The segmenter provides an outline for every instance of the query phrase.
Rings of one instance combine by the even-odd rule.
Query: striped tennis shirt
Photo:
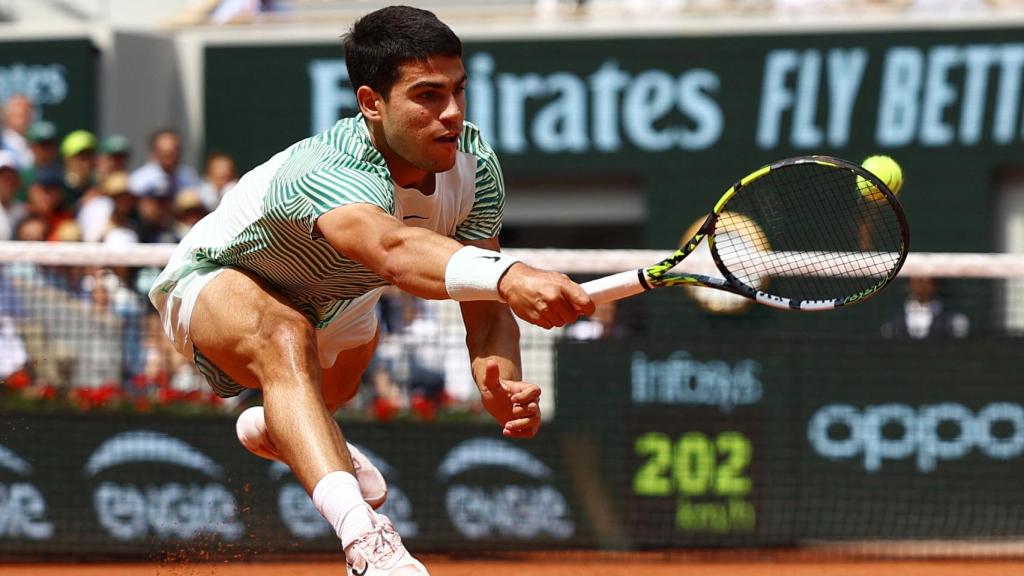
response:
[[[319,328],[325,326],[344,310],[351,300],[387,284],[378,274],[339,253],[314,228],[319,216],[337,207],[355,203],[374,204],[409,225],[430,229],[458,240],[478,240],[496,237],[500,231],[504,196],[503,176],[495,154],[473,125],[466,123],[458,143],[455,167],[436,176],[435,192],[427,197],[417,190],[401,188],[391,180],[384,158],[373,146],[364,120],[360,115],[340,121],[327,131],[294,144],[243,176],[215,211],[195,225],[180,244],[150,293],[170,293],[181,279],[193,271],[210,267],[231,267],[245,269],[269,281]]]

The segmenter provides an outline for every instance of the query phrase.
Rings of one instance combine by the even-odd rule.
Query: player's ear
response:
[[[380,119],[380,112],[379,108],[383,101],[383,97],[369,86],[363,85],[358,88],[356,92],[357,102],[364,117],[371,121],[376,121]]]

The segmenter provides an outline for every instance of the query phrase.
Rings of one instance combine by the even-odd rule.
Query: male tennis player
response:
[[[464,123],[466,77],[459,38],[430,12],[407,7],[388,7],[360,18],[343,40],[346,61],[361,113],[318,135],[296,143],[244,176],[216,211],[198,223],[183,240],[149,295],[178,351],[193,360],[219,396],[232,397],[245,388],[262,388],[265,410],[247,410],[238,423],[240,441],[255,453],[286,462],[339,536],[353,576],[428,574],[406,550],[388,519],[373,512],[367,501],[379,506],[385,495],[383,480],[367,459],[349,449],[330,413],[353,396],[378,340],[374,306],[384,285],[392,284],[420,298],[460,300],[473,372],[485,406],[509,437],[533,437],[540,424],[538,386],[521,381],[519,334],[513,314],[544,328],[564,325],[595,309],[586,292],[563,275],[534,269],[498,251],[504,188],[498,159],[474,126]]]

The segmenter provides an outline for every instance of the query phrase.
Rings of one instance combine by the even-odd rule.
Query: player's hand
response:
[[[519,381],[507,380],[500,378],[499,365],[493,360],[488,360],[485,376],[485,388],[482,394],[483,405],[488,411],[503,427],[503,436],[513,438],[530,438],[535,436],[541,424],[541,414],[539,404],[541,392],[539,386]]]
[[[564,274],[536,269],[522,263],[518,263],[510,267],[499,283],[499,293],[515,314],[524,320],[545,329],[563,326],[572,322],[580,315],[589,315],[593,313],[595,306],[589,296],[583,289]]]

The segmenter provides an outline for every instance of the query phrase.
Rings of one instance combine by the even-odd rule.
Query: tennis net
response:
[[[482,409],[471,377],[458,305],[388,293],[380,308],[381,344],[357,397],[337,414],[345,432],[382,469],[392,490],[385,511],[415,550],[800,548],[886,555],[1024,555],[1024,392],[1017,384],[1024,373],[1024,257],[1012,255],[914,253],[892,287],[867,303],[825,314],[780,312],[708,289],[661,290],[602,307],[594,317],[550,332],[522,324],[523,375],[543,388],[545,424],[538,440],[508,441]],[[233,435],[234,416],[245,407],[261,401],[257,391],[224,401],[213,394],[191,364],[172,350],[144,294],[174,247],[155,244],[113,248],[82,244],[0,243],[0,556],[23,557],[51,554],[150,557],[170,551],[203,556],[334,552],[337,544],[286,466],[252,457]],[[510,250],[530,264],[567,273],[579,281],[644,266],[666,255],[661,251]]]

